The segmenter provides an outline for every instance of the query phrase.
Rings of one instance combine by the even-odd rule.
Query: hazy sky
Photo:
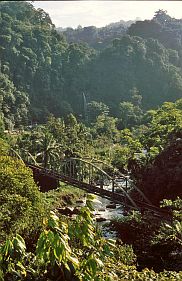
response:
[[[104,26],[104,25],[121,20],[132,20],[138,17],[142,19],[151,19],[153,16],[155,11],[159,9],[167,10],[170,16],[178,18],[182,18],[182,2],[178,1],[36,1],[32,4],[37,8],[41,8],[45,10],[50,15],[53,22],[56,26],[67,27],[76,27],[80,24],[81,26],[85,26],[94,25],[98,27]]]

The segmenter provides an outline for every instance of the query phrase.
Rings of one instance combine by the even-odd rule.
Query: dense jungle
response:
[[[33,1],[0,1],[0,8],[0,238],[0,281],[31,280],[49,281],[53,280],[70,281],[154,280],[163,281],[182,280],[182,86],[182,19],[171,18],[165,10],[157,10],[151,20],[121,22],[102,27],[56,28],[49,15],[44,10],[35,8]],[[150,201],[157,208],[167,212],[168,216],[159,216],[148,210],[135,210],[123,207],[123,215],[110,219],[109,228],[116,231],[117,239],[106,238],[95,219],[93,203],[98,200],[94,195],[60,181],[56,189],[52,188],[49,182],[45,183],[50,191],[43,192],[31,169],[27,166],[26,155],[35,163],[45,169],[57,170],[61,160],[72,157],[79,159],[95,159],[108,165],[108,174],[113,170],[128,176],[132,182]],[[85,204],[72,216],[64,214],[59,211],[73,206],[84,198]],[[139,200],[138,194],[131,185],[129,194],[133,200]]]

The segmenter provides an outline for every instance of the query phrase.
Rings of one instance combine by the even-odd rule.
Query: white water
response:
[[[113,232],[108,225],[112,219],[118,217],[122,217],[123,215],[123,208],[121,204],[116,204],[110,200],[99,196],[95,195],[96,197],[94,201],[93,200],[94,216],[94,217],[97,222],[97,219],[104,219],[104,221],[98,222],[97,223],[102,232],[102,233],[105,238],[110,238],[115,239],[117,238],[117,234],[114,230]],[[106,186],[104,186],[104,189],[111,191],[112,191],[112,185],[110,184]],[[119,185],[123,186],[124,185],[124,181],[121,181],[117,183],[117,187],[115,188],[119,189]],[[85,199],[83,203],[81,203],[77,204],[76,207],[80,207],[85,205]],[[107,208],[108,205],[116,205],[116,208]]]
[[[121,205],[120,204],[116,204],[115,203],[116,207],[115,209],[110,208],[106,208],[107,205],[115,204],[113,202],[105,198],[103,198],[99,196],[97,196],[97,198],[98,202],[94,202],[93,205],[94,209],[94,213],[95,219],[99,218],[103,218],[107,220],[101,222],[97,222],[97,223],[101,229],[102,233],[104,237],[109,238],[115,239],[117,238],[117,234],[114,230],[113,232],[108,225],[113,218],[115,217],[119,217],[123,216],[123,210]]]

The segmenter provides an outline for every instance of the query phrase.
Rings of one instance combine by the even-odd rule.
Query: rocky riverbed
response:
[[[109,238],[116,239],[117,237],[117,232],[112,230],[109,225],[112,219],[112,218],[119,217],[123,216],[123,209],[121,205],[120,204],[116,204],[113,202],[105,198],[99,197],[101,196],[96,196],[96,200],[93,203],[94,213],[94,217],[98,225],[102,232],[104,237]],[[78,214],[81,207],[85,205],[86,198],[82,198],[84,199],[77,200],[75,205],[70,207],[58,208],[58,210],[61,214],[69,216],[73,216]]]
[[[95,218],[98,224],[102,231],[104,237],[109,238],[113,238],[113,239],[117,238],[117,232],[112,230],[109,226],[110,222],[111,222],[112,218],[117,217],[123,216],[123,210],[121,205],[120,204],[116,204],[109,200],[98,196],[97,198],[98,202],[94,202],[94,212]]]

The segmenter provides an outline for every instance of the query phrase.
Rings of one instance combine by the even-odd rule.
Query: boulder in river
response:
[[[76,207],[73,209],[73,214],[77,215],[78,214],[80,213],[80,209]]]
[[[105,210],[105,208],[101,208],[97,210],[100,212],[104,212]]]
[[[67,215],[72,215],[73,213],[73,211],[74,209],[70,207],[66,207],[62,208],[57,208],[57,209],[60,214]]]
[[[116,204],[112,203],[113,204],[109,204],[105,207],[107,208],[114,209],[116,209]]]
[[[83,204],[84,202],[84,200],[80,199],[75,202],[78,204]]]
[[[97,222],[102,222],[107,220],[108,219],[101,217],[99,217],[97,218],[96,219]]]
[[[74,207],[64,207],[62,208],[57,208],[58,212],[61,214],[68,216],[76,215],[80,213],[80,209],[76,207],[72,208]]]

